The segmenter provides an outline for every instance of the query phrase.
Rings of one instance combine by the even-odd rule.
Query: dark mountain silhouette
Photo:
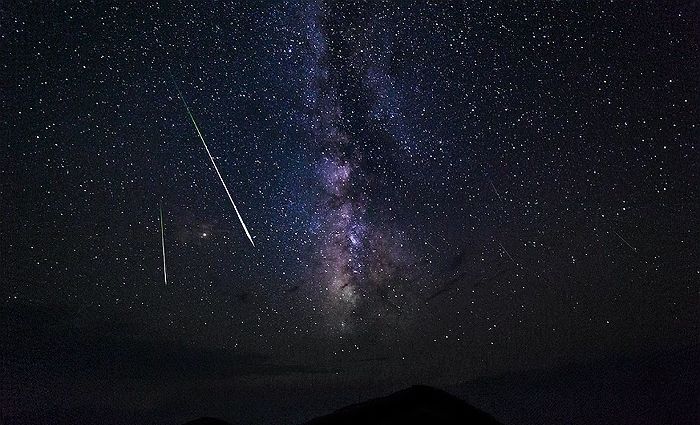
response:
[[[501,425],[492,416],[475,408],[464,401],[445,392],[428,386],[414,386],[387,396],[348,406],[328,415],[311,420],[303,425],[342,425],[346,424],[417,425],[421,424],[440,425]]]
[[[183,425],[231,425],[227,422],[219,419],[207,417],[203,417],[188,422]]]
[[[608,424],[633,424],[638,425],[655,424],[700,425],[700,412],[698,401],[700,390],[700,346],[671,347],[666,351],[646,351],[560,365],[545,368],[511,372],[498,376],[480,378],[445,388],[451,393],[468,399],[472,403],[488,411],[506,423],[524,425],[563,424],[571,425]]]

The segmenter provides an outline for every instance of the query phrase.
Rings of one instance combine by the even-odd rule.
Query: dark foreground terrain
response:
[[[309,421],[305,425],[323,425],[378,424],[386,425],[413,424],[424,424],[447,425],[456,424],[491,425],[500,425],[497,421],[490,415],[475,408],[464,401],[445,392],[428,386],[414,386],[385,397],[375,399],[343,408],[325,416]]]
[[[342,408],[330,414],[311,420],[303,425],[340,425],[363,424],[371,425],[375,424],[388,425],[466,425],[501,425],[492,416],[445,392],[431,387],[418,385],[397,392],[387,396],[374,399]],[[226,422],[213,418],[201,418],[189,422],[184,425],[226,425]]]
[[[228,352],[211,352],[180,345],[157,345],[144,340],[134,328],[105,323],[103,327],[89,331],[84,328],[82,314],[26,304],[0,305],[0,329],[7,330],[0,338],[0,425],[70,425],[88,423],[111,425],[176,425],[203,416],[219,418],[233,425],[269,425],[300,424],[355,403],[391,394],[416,382],[433,385],[487,412],[506,425],[579,425],[602,424],[651,425],[661,424],[694,425],[699,424],[698,395],[700,391],[699,346],[670,345],[664,350],[639,350],[630,354],[611,355],[585,361],[563,361],[537,369],[486,376],[456,383],[415,379],[405,382],[378,379],[353,383],[349,378],[360,365],[354,364],[339,375],[322,369],[290,367],[263,356],[232,355]],[[391,364],[391,359],[376,359],[372,364],[377,376]],[[288,380],[291,376],[313,379],[310,383]]]
[[[414,386],[390,395],[351,405],[304,423],[305,425],[366,424],[495,424],[502,423],[514,425],[615,423],[641,425],[664,423],[682,425],[699,424],[698,394],[700,389],[697,363],[698,349],[694,347],[672,353],[660,352],[632,357],[616,357],[590,364],[567,365],[549,370],[538,370],[475,380],[446,388],[450,393],[425,386]],[[204,418],[187,425],[222,425],[226,423]],[[478,406],[491,414],[475,409],[471,404]]]

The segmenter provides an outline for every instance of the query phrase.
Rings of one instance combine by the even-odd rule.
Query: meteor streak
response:
[[[517,266],[519,266],[517,262],[515,262],[515,261],[508,251],[507,251],[503,245],[499,242],[499,245],[502,250],[503,250],[510,260],[514,264]]]
[[[613,228],[613,233],[623,242],[631,249],[635,252],[638,250],[634,247],[626,240],[616,231]]]
[[[166,256],[164,236],[164,229],[163,218],[162,203],[159,203],[160,219],[161,240],[162,246],[163,269],[164,280],[164,284],[167,285],[167,279],[166,260]]]
[[[496,194],[499,200],[502,202],[503,200],[500,194],[491,180],[489,178],[489,182],[493,190]]]
[[[179,96],[182,101],[193,124],[199,137],[202,142],[211,162],[213,167],[221,182],[240,222],[246,235],[254,248],[255,246],[253,240],[232,197],[226,184],[220,172],[197,124],[183,95],[173,77],[174,84]]]

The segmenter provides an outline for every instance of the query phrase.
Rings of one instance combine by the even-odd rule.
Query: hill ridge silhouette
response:
[[[324,416],[318,417],[301,425],[315,425],[376,424],[388,425],[399,424],[410,424],[414,425],[423,424],[446,425],[459,424],[482,425],[502,425],[496,419],[489,414],[478,409],[465,401],[442,390],[425,385],[415,385],[386,396],[375,398],[362,402],[349,405]]]

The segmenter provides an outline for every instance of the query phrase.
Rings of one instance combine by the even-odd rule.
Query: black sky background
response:
[[[695,416],[698,292],[698,19],[696,2],[416,2],[203,2],[4,2],[0,8],[2,138],[0,251],[2,343],[1,418],[8,423],[73,423],[97,416],[104,423],[176,423],[205,413],[244,423],[294,423],[339,406],[420,382],[449,389],[482,405],[509,423],[538,423],[533,411],[550,409],[545,423],[591,423],[562,400],[589,399],[601,416],[624,423],[693,422]],[[181,88],[257,246],[249,244],[174,86]],[[632,385],[631,404],[669,406],[644,413],[611,402]],[[169,282],[163,281],[158,204],[163,206]],[[657,398],[668,390],[676,404]]]

